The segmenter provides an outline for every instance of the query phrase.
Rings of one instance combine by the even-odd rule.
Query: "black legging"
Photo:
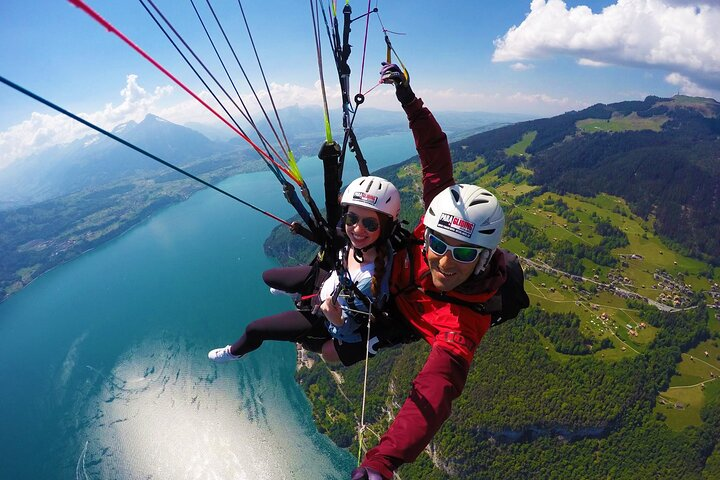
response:
[[[328,276],[327,272],[309,265],[302,265],[301,266],[274,268],[263,272],[263,280],[269,286],[276,289],[291,293],[300,293],[304,295],[312,293],[318,289],[322,283]]]
[[[344,365],[348,366],[365,359],[366,351],[366,344],[364,340],[356,343],[344,343],[332,338],[327,329],[323,317],[311,313],[311,307],[317,300],[313,298],[314,302],[304,302],[305,309],[288,311],[255,320],[247,326],[245,332],[231,347],[230,352],[234,355],[243,355],[260,347],[265,340],[285,341],[301,343],[307,350],[320,353],[325,342],[332,339],[339,358]],[[263,280],[271,287],[287,292],[305,295],[318,292],[321,284],[329,275],[323,270],[314,270],[312,266],[291,267],[271,269],[263,273]]]
[[[320,352],[324,342],[331,338],[321,317],[314,315],[309,311],[292,310],[258,319],[247,325],[245,332],[237,341],[233,343],[230,350],[233,355],[243,355],[260,347],[264,340],[299,342],[312,351]],[[263,273],[263,279],[268,286],[291,293],[309,294],[318,289],[320,284],[327,277],[327,273],[321,270],[314,270],[312,266],[301,266],[271,269]]]
[[[244,334],[232,345],[230,350],[233,355],[243,355],[260,347],[265,340],[299,342],[312,351],[320,352],[324,342],[331,338],[322,320],[310,312],[293,310],[255,320],[247,326]]]

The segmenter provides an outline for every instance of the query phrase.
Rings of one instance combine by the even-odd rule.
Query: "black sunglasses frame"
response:
[[[343,218],[343,223],[347,226],[353,226],[358,224],[358,222],[362,223],[363,227],[369,232],[373,232],[377,231],[380,227],[380,223],[377,219],[370,217],[362,217],[352,212],[347,212]]]

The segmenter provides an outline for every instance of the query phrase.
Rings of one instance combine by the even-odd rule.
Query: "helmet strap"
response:
[[[370,245],[366,247],[360,249],[353,247],[348,239],[347,249],[352,248],[353,252],[353,258],[359,263],[364,263],[364,253],[376,247],[381,241],[377,241]]]
[[[363,255],[364,249],[357,249],[353,247],[353,257],[358,263],[362,264],[364,261],[364,257]]]
[[[474,270],[474,275],[478,275],[483,273],[489,264],[492,257],[496,249],[484,249],[481,253],[477,264]]]
[[[355,259],[358,263],[362,263],[364,260],[364,255],[363,257],[364,252],[366,252],[374,248],[380,243],[382,239],[380,239],[372,244],[360,249],[357,249],[353,247],[353,255]]]
[[[427,267],[428,266],[429,268],[429,263],[427,255],[428,241],[429,234],[431,230],[430,229],[426,227],[424,233],[424,240],[421,252],[422,252],[422,256],[424,261]]]

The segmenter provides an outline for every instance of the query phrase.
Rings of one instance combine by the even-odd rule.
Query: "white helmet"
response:
[[[464,184],[456,184],[440,192],[431,202],[425,214],[423,222],[426,227],[448,237],[470,244],[486,248],[494,251],[499,245],[505,222],[503,211],[496,197],[486,189],[474,185]]]
[[[341,205],[354,205],[371,209],[387,215],[391,217],[393,221],[397,220],[400,210],[400,196],[396,187],[390,182],[385,179],[374,176],[360,177],[352,181],[345,190],[341,199]]]

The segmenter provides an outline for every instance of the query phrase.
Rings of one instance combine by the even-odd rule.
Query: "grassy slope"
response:
[[[596,265],[585,259],[586,277],[597,277],[598,282],[608,282],[608,275],[612,272],[628,279],[623,288],[657,301],[661,291],[652,275],[661,269],[674,277],[683,276],[683,282],[692,286],[693,291],[709,291],[711,282],[700,273],[707,271],[707,265],[697,260],[683,256],[671,250],[652,231],[652,223],[632,214],[624,199],[604,194],[592,198],[545,193],[535,198],[529,206],[515,204],[516,197],[538,188],[525,183],[516,183],[497,176],[496,171],[486,171],[484,158],[480,157],[473,161],[454,164],[454,173],[457,180],[487,186],[498,195],[505,208],[519,212],[523,220],[545,234],[552,244],[565,240],[590,246],[598,244],[603,238],[595,233],[595,219],[606,219],[627,234],[630,245],[612,251],[614,256],[637,254],[643,259],[626,259],[626,265],[613,270],[605,266]],[[537,276],[528,279],[526,288],[532,303],[549,312],[577,314],[581,320],[581,332],[599,340],[609,338],[615,347],[594,353],[595,357],[605,361],[617,361],[624,358],[631,358],[643,353],[656,334],[655,327],[637,328],[640,321],[637,311],[628,307],[625,300],[607,292],[590,293],[581,290],[593,287],[589,282],[578,284],[567,278],[539,272]],[[546,199],[563,200],[577,216],[579,223],[571,224],[544,205]],[[534,132],[526,132],[520,141],[505,151],[522,156],[534,137]],[[522,256],[529,249],[518,239],[505,237],[500,245]],[[708,395],[717,395],[716,390],[708,389],[706,395],[698,397],[691,403],[697,407],[696,416],[683,425],[693,425],[699,421],[699,410]],[[398,177],[419,176],[419,167],[413,163],[402,167]],[[548,351],[552,358],[566,360],[573,357],[553,351],[551,344],[547,341]],[[685,374],[680,366],[678,382],[693,382],[692,375]],[[678,424],[673,415],[669,415],[667,423],[676,428]],[[535,259],[544,259],[552,253],[540,252]],[[637,336],[630,335],[627,324],[635,328]],[[408,188],[418,195],[419,186],[415,184]],[[720,276],[716,270],[713,282],[720,282]],[[519,167],[520,173],[531,173],[526,169]],[[600,318],[604,312],[607,318]]]
[[[707,291],[713,282],[720,282],[720,269],[715,269],[712,281],[705,277],[708,267],[700,261],[679,255],[652,233],[652,217],[647,221],[633,215],[623,199],[602,194],[593,198],[545,193],[525,205],[515,203],[518,197],[538,188],[488,169],[484,158],[479,157],[472,161],[456,163],[454,172],[457,182],[473,183],[487,187],[497,194],[506,208],[520,214],[521,219],[546,236],[552,245],[565,239],[574,244],[597,245],[602,239],[594,230],[596,220],[607,220],[627,234],[629,245],[612,251],[616,258],[634,253],[642,258],[622,257],[623,263],[613,270],[584,259],[585,277],[596,277],[598,282],[607,282],[611,273],[625,278],[623,288],[657,300],[662,290],[653,274],[663,270],[682,283],[690,285],[694,292]],[[565,277],[538,272],[528,277],[526,288],[533,303],[550,312],[577,314],[581,321],[580,329],[583,334],[598,340],[609,338],[614,347],[591,353],[592,358],[610,365],[622,360],[631,360],[644,353],[659,331],[655,327],[638,328],[640,321],[637,310],[629,307],[625,300],[608,292],[596,291],[592,282],[575,282]],[[716,339],[710,339],[684,353],[668,390],[658,395],[655,410],[664,425],[674,432],[686,431],[687,427],[701,425],[700,410],[707,401],[720,397],[720,382],[713,380],[710,371],[720,376],[720,350]],[[667,119],[657,117],[645,119],[631,115],[604,122],[614,131],[648,128],[655,130]],[[417,199],[419,195],[419,168],[415,163],[402,166],[398,174],[405,184],[402,190]],[[404,467],[404,474],[422,472],[423,478],[445,477],[429,463],[427,457],[423,456],[414,464]],[[571,365],[578,357],[557,352],[549,340],[539,335],[539,342],[550,360]],[[578,223],[569,223],[544,204],[547,199],[562,199],[578,219]],[[505,150],[505,154],[527,157],[526,150],[535,137],[533,132],[526,132],[519,141]],[[503,246],[521,255],[529,248],[518,238],[504,238]],[[413,226],[419,209],[416,200],[405,217]],[[709,325],[711,333],[720,333],[720,324],[712,310]],[[546,251],[536,252],[535,260],[542,260],[552,256],[552,247]],[[533,173],[522,164],[515,170],[522,176],[528,177]],[[383,432],[387,420],[375,426],[379,432]],[[588,122],[579,128],[589,129],[593,124]],[[637,335],[630,335],[628,324],[636,331]],[[675,408],[674,404],[679,402],[683,408]],[[660,400],[672,403],[669,407]]]
[[[655,116],[648,118],[643,118],[634,113],[625,116],[620,114],[615,113],[609,120],[597,119],[589,119],[581,120],[576,123],[578,129],[586,133],[591,133],[603,131],[608,132],[635,131],[646,130],[661,131],[662,125],[670,119],[665,116]]]
[[[506,207],[520,213],[523,220],[545,234],[553,244],[562,240],[596,246],[602,238],[594,233],[594,218],[608,219],[628,236],[629,245],[612,251],[615,256],[635,254],[643,258],[627,259],[625,265],[613,271],[630,280],[624,288],[657,301],[661,291],[652,275],[662,270],[690,285],[694,291],[709,290],[712,282],[700,273],[707,271],[707,265],[697,260],[683,256],[669,249],[652,231],[652,219],[646,221],[632,214],[623,199],[603,194],[593,198],[547,193],[535,198],[529,206],[515,204],[516,197],[537,188],[524,183],[504,182],[492,172],[482,171],[482,158],[473,163],[457,165],[456,172],[480,167],[475,184],[492,185]],[[610,338],[616,348],[596,352],[594,356],[608,362],[638,356],[655,337],[656,329],[651,326],[641,329],[636,328],[640,321],[636,311],[627,307],[625,300],[606,292],[591,295],[578,289],[571,280],[541,272],[527,281],[527,290],[532,302],[547,311],[561,313],[573,312],[581,318],[581,332],[597,339]],[[720,354],[716,340],[708,340],[685,354],[668,391],[662,393],[658,398],[672,399],[685,405],[684,409],[668,408],[659,402],[656,408],[667,416],[666,424],[676,430],[701,423],[699,413],[706,400],[720,395],[720,382],[700,384],[714,379],[709,375],[711,370],[720,378]],[[578,122],[578,128],[584,132],[652,129],[658,131],[667,119],[664,115],[644,119],[633,114],[626,116],[615,115],[609,120],[587,120]],[[578,223],[571,224],[543,205],[547,198],[563,200],[578,217]],[[537,132],[526,132],[520,141],[504,150],[507,155],[523,155]],[[586,264],[586,277],[597,275],[597,281],[607,282],[611,269],[583,260]],[[504,238],[503,246],[522,255],[528,248],[518,239]],[[555,352],[550,342],[544,339],[544,345],[552,359],[567,361],[571,356]],[[630,335],[627,325],[633,326],[638,336]],[[519,167],[518,172],[529,175],[529,170]],[[715,331],[720,330],[720,323],[714,318]],[[718,272],[715,271],[713,282],[718,282]],[[540,258],[549,253],[541,251]]]

